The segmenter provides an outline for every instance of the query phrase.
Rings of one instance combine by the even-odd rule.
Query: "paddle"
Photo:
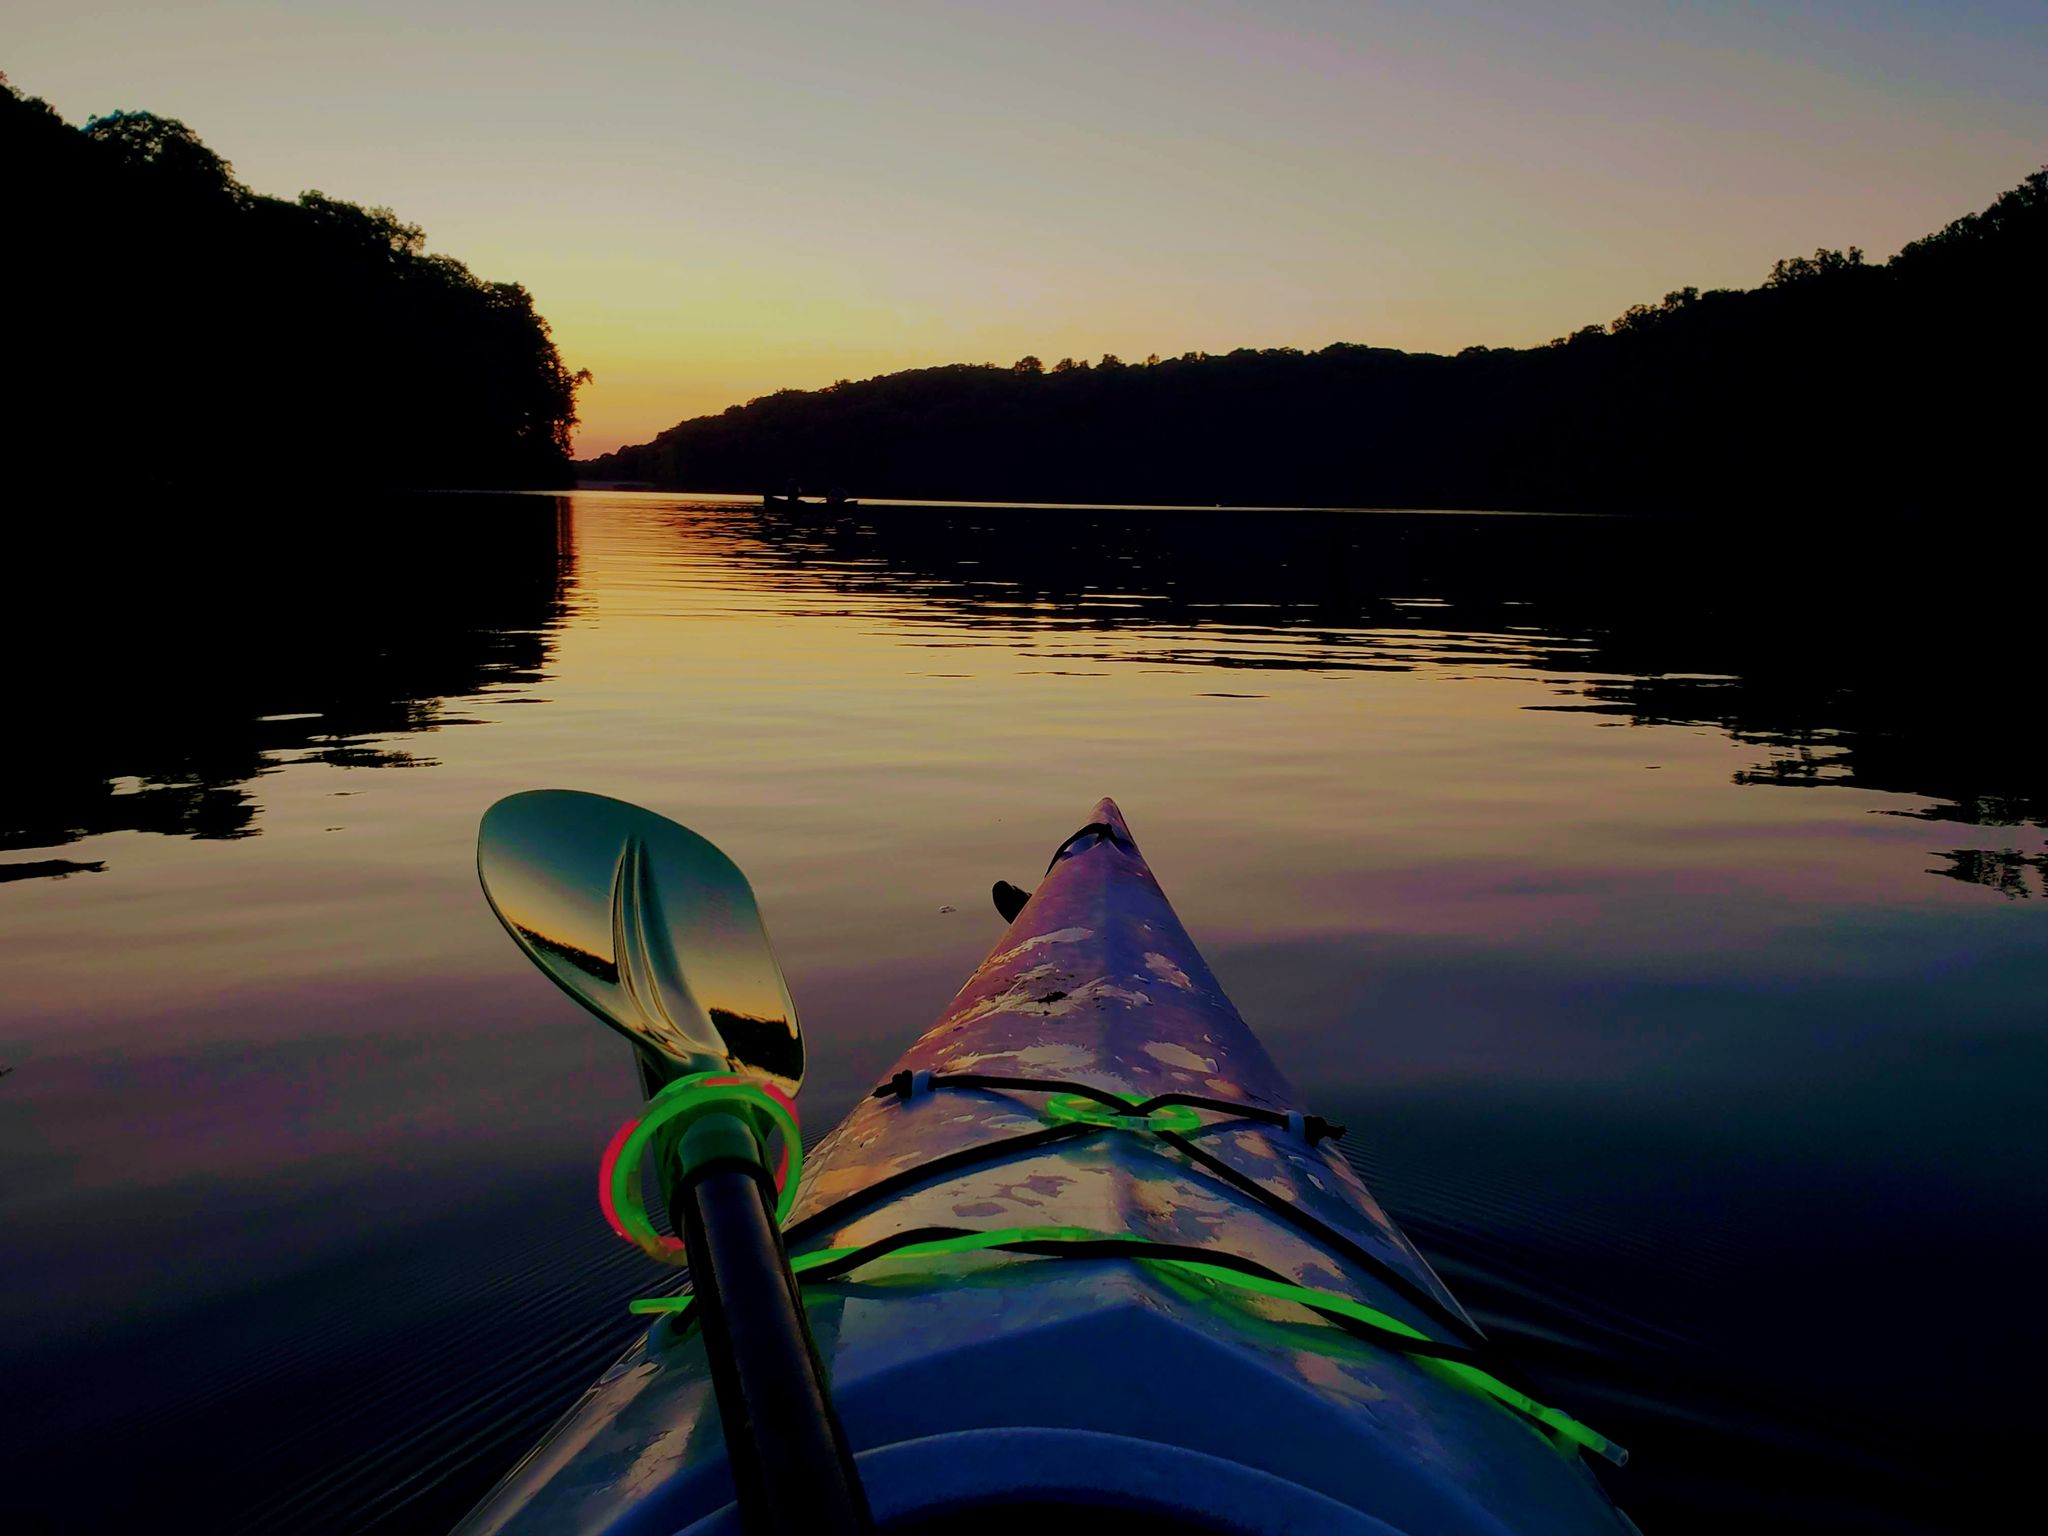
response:
[[[509,796],[485,813],[478,838],[478,869],[485,896],[520,948],[565,992],[633,1042],[648,1092],[698,1072],[728,1073],[795,1094],[802,1081],[805,1054],[796,1014],[745,876],[717,847],[684,827],[629,803],[579,792],[543,789]],[[773,1216],[774,1192],[756,1125],[744,1109],[712,1107],[667,1143],[661,1183],[702,1304],[706,1347],[744,1521],[751,1532],[863,1533],[871,1528],[864,1493],[829,1395]],[[683,1138],[693,1147],[716,1149],[685,1167],[676,1154]]]

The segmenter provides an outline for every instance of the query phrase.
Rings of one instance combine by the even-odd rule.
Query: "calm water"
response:
[[[989,882],[1029,879],[1102,793],[1118,797],[1177,906],[1240,1007],[1454,1288],[1561,1401],[1636,1450],[1610,1486],[1646,1529],[1961,1530],[2040,1443],[2038,1270],[2048,1185],[2038,1106],[2048,1082],[2048,779],[2037,750],[2039,623],[1994,559],[1946,551],[1944,530],[1859,531],[1804,540],[1561,518],[901,509],[790,515],[703,500],[593,493],[162,517],[71,504],[24,515],[10,637],[15,713],[0,789],[0,1363],[10,1526],[69,1531],[168,1509],[189,1529],[436,1530],[448,1525],[623,1346],[644,1262],[605,1232],[589,1192],[596,1156],[637,1099],[625,1051],[520,961],[475,890],[473,829],[494,797],[546,784],[638,799],[711,835],[753,876],[813,1042],[806,1118],[822,1130],[932,1018],[999,932]]]

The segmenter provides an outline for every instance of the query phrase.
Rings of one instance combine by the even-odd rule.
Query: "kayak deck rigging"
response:
[[[887,1257],[909,1258],[992,1250],[1047,1257],[1153,1261],[1302,1306],[1365,1340],[1404,1354],[1450,1363],[1462,1380],[1568,1440],[1621,1466],[1628,1460],[1623,1449],[1509,1381],[1502,1367],[1483,1361],[1484,1337],[1462,1314],[1452,1314],[1394,1270],[1196,1146],[1185,1132],[1228,1126],[1158,1122],[1171,1109],[1205,1108],[1236,1116],[1239,1108],[1197,1095],[1172,1093],[1133,1103],[1082,1085],[965,1075],[946,1079],[926,1077],[926,1088],[990,1088],[1050,1092],[1112,1106],[1114,1112],[1095,1119],[1068,1119],[1064,1136],[1108,1129],[1145,1130],[1328,1244],[1465,1337],[1463,1343],[1437,1341],[1352,1298],[1292,1283],[1263,1265],[1212,1249],[1150,1241],[1123,1233],[1100,1233],[1078,1228],[1023,1226],[992,1231],[950,1227],[912,1228],[855,1248],[829,1248],[793,1255],[793,1272],[816,1281],[835,1278]],[[691,1316],[695,1297],[686,1294],[633,1302],[630,1309],[642,1315],[666,1315],[676,1330]],[[975,1162],[1046,1145],[1053,1137],[1030,1132],[978,1150]],[[909,1099],[921,1074],[900,1074],[873,1095]],[[871,1189],[809,1219],[814,1229],[846,1214],[845,1207],[873,1202]],[[935,1176],[930,1164],[898,1174],[905,1185]],[[1318,1117],[1309,1117],[1319,1130],[1307,1134],[1311,1145],[1332,1129]],[[970,1162],[956,1153],[943,1172],[955,1172]],[[796,1244],[808,1234],[794,1228],[785,1233],[785,1243]],[[1258,1118],[1285,1123],[1290,1117],[1263,1110]]]

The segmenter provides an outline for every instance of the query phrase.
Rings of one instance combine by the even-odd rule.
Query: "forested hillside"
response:
[[[566,484],[576,388],[527,292],[516,283],[482,281],[455,259],[426,252],[422,231],[391,213],[308,192],[291,202],[254,193],[182,123],[143,112],[116,112],[74,129],[41,101],[0,87],[0,158],[10,219],[7,365],[16,386],[7,449],[15,478],[171,487],[287,476],[298,486],[541,486]]]
[[[654,440],[579,465],[583,476],[706,491],[841,487],[863,497],[1672,510],[1855,511],[1863,507],[2031,506],[2039,499],[2039,432],[2047,397],[2039,360],[2048,352],[2048,172],[2041,172],[1976,213],[1874,265],[1853,248],[1779,262],[1756,290],[1683,290],[1540,347],[1422,355],[1341,342],[1310,354],[1287,348],[1161,359],[945,366],[773,395],[671,428]]]

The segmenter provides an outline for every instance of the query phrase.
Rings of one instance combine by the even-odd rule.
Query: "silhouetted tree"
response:
[[[238,201],[250,194],[234,177],[230,164],[205,146],[185,124],[144,112],[117,112],[90,118],[84,131],[88,138],[107,147],[122,166],[145,171],[192,192],[222,196]]]
[[[58,478],[85,474],[131,484],[186,485],[232,477],[287,477],[323,485],[552,485],[565,483],[579,374],[568,372],[524,287],[481,280],[453,258],[426,253],[424,233],[386,208],[365,208],[311,190],[292,202],[254,194],[185,124],[143,111],[115,111],[74,130],[43,102],[0,87],[0,161],[9,173],[10,365],[36,383],[9,419],[17,477]]]
[[[1782,287],[1794,283],[1834,277],[1864,264],[1862,250],[1852,246],[1846,252],[1819,248],[1811,258],[1797,257],[1775,261],[1764,287]]]

